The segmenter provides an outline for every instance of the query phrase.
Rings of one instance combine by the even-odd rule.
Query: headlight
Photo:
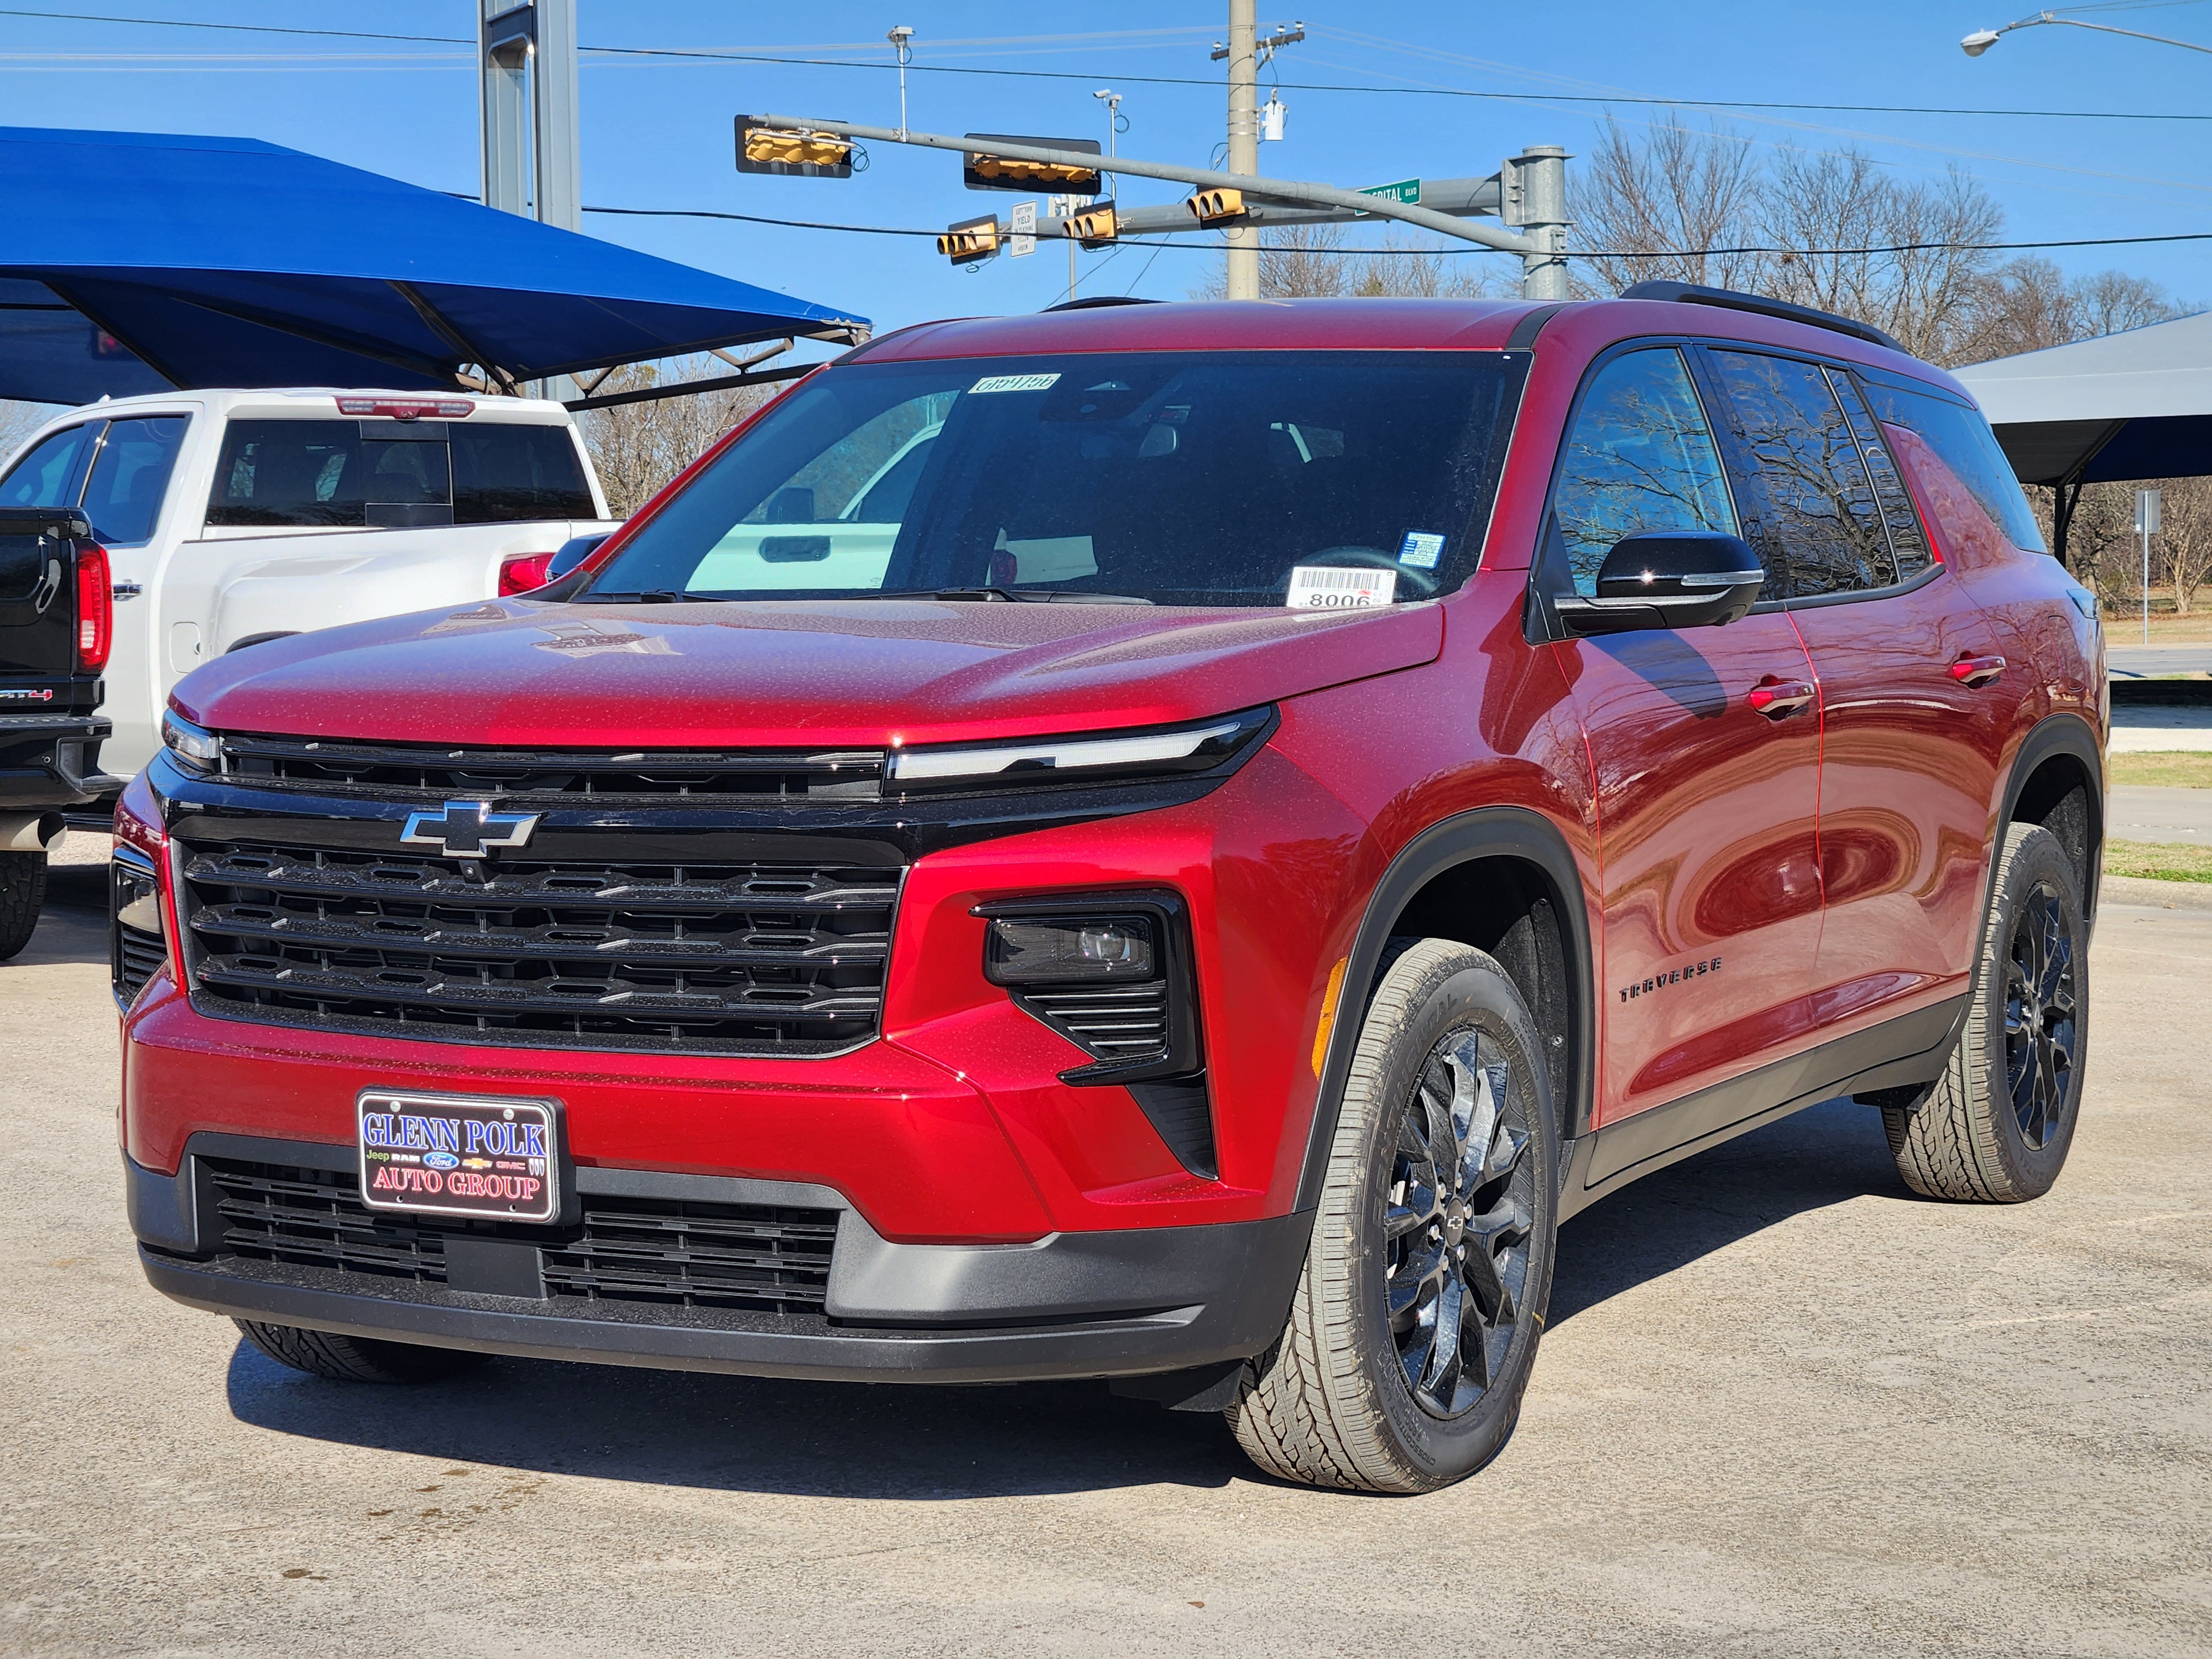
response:
[[[981,745],[903,748],[891,751],[886,772],[894,787],[904,790],[988,786],[1030,787],[1206,771],[1239,753],[1272,719],[1273,710],[1263,707],[1195,725],[1118,733],[1042,738]]]
[[[173,710],[165,710],[162,725],[163,743],[181,765],[193,771],[219,770],[223,755],[220,739],[214,734],[179,717]]]

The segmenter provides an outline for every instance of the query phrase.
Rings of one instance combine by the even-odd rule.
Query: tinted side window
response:
[[[65,428],[51,435],[20,459],[0,483],[0,506],[46,508],[76,506],[78,487],[96,424],[84,424]]]
[[[1820,368],[1802,361],[1732,350],[1713,350],[1711,359],[1730,399],[1727,419],[1738,441],[1755,464],[1765,507],[1754,538],[1769,569],[1787,569],[1790,595],[1806,597],[1887,586],[1898,579],[1872,483],[1852,433]]]
[[[89,473],[82,505],[98,540],[113,545],[137,545],[150,539],[188,424],[184,415],[116,420],[107,425]]]
[[[453,522],[459,524],[568,519],[593,519],[598,516],[569,429],[562,426],[489,423],[481,427],[451,427]]]
[[[1597,574],[1608,550],[1623,537],[1638,531],[1698,530],[1737,533],[1738,524],[1714,441],[1680,353],[1668,346],[1629,352],[1606,363],[1591,380],[1563,445],[1553,498],[1553,525],[1565,552],[1577,593],[1594,595]]]
[[[1869,380],[1865,389],[1880,419],[1913,430],[1927,442],[2018,548],[2047,552],[2042,532],[2011,466],[1981,412],[1934,392],[1918,393]]]
[[[1833,390],[1846,415],[1873,483],[1900,580],[1909,580],[1927,570],[1932,561],[1917,509],[1875,422],[1850,375],[1832,366],[1826,371]]]

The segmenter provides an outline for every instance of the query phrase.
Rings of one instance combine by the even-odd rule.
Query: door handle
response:
[[[115,600],[125,600],[138,597],[143,590],[140,583],[125,581],[112,583],[111,589],[111,598]]]
[[[2007,665],[2006,659],[2000,655],[1975,656],[1963,657],[1951,665],[1949,672],[1952,678],[1969,689],[1981,689],[1994,684],[2001,678]]]
[[[1748,701],[1753,710],[1775,721],[1794,715],[1811,704],[1817,694],[1814,686],[1801,681],[1782,681],[1771,675],[1749,691]]]

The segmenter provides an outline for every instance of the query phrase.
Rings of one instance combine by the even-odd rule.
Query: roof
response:
[[[1364,298],[1176,302],[1127,305],[930,323],[884,335],[846,361],[883,362],[1060,351],[1328,349],[1496,349],[1504,346],[1516,320],[1540,307],[1521,301]]]
[[[853,337],[867,322],[852,313],[787,295],[278,146],[241,138],[0,127],[0,397],[67,403],[175,387],[380,385],[409,392],[453,388],[461,363],[478,364],[517,381],[787,335]]]
[[[2090,482],[2199,475],[2212,471],[2212,312],[1956,369],[1954,375],[1977,398],[2023,482],[2049,483],[2080,479]]]

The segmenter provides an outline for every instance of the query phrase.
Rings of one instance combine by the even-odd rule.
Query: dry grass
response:
[[[2135,785],[2168,787],[2212,788],[2212,751],[2117,752],[2109,756],[2110,781],[2114,785]]]
[[[2212,884],[2212,847],[2175,844],[2115,842],[2106,846],[2103,866],[2106,875]]]

